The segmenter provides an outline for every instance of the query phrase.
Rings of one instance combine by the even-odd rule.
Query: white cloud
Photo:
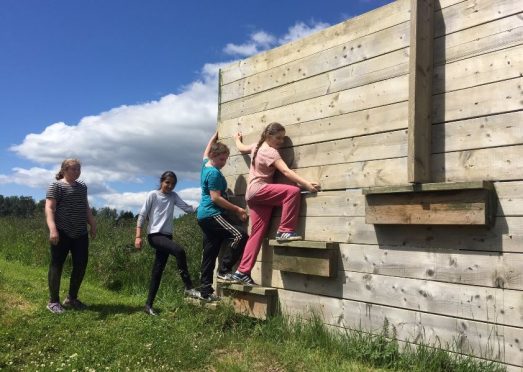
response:
[[[64,158],[78,158],[82,164],[82,179],[88,184],[90,199],[98,206],[107,206],[121,210],[138,210],[144,201],[147,191],[133,193],[116,191],[113,183],[141,183],[144,177],[157,177],[166,170],[175,170],[179,179],[188,178],[197,183],[202,153],[209,138],[216,127],[218,70],[231,61],[220,63],[209,63],[204,65],[197,80],[184,87],[176,94],[169,94],[155,101],[117,107],[105,112],[83,118],[77,123],[58,122],[51,124],[40,133],[29,133],[21,143],[10,148],[16,154],[39,165],[29,169],[13,168],[10,175],[0,175],[0,184],[17,184],[45,190],[54,177]],[[245,57],[304,36],[327,26],[325,23],[312,23],[308,25],[299,21],[280,38],[262,30],[252,33],[244,44],[227,44],[224,51],[229,54]],[[180,196],[190,204],[198,205],[200,196],[199,187],[179,191]]]
[[[226,54],[244,57],[252,56],[253,55],[276,46],[288,43],[294,40],[302,38],[312,33],[316,32],[329,26],[329,23],[311,21],[309,25],[303,22],[298,22],[289,28],[286,34],[279,38],[278,38],[271,34],[264,31],[258,31],[253,33],[249,36],[249,40],[242,44],[237,44],[229,43],[223,50]]]
[[[314,33],[323,29],[329,26],[329,23],[319,22],[311,22],[310,26],[303,22],[297,22],[296,24],[289,28],[288,32],[282,37],[278,40],[280,45],[288,43],[295,40],[300,39],[310,34]]]

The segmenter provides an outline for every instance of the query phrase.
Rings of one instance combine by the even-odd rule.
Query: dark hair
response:
[[[229,155],[230,153],[228,146],[220,142],[213,143],[209,151],[209,158],[213,158],[220,155],[225,154]]]
[[[55,179],[58,180],[63,179],[65,171],[70,167],[77,164],[77,165],[81,166],[80,162],[78,159],[70,158],[64,160],[61,165],[60,171],[55,175]]]
[[[177,182],[177,178],[176,174],[172,171],[166,171],[161,175],[160,180],[160,185],[158,189],[161,189],[161,185],[168,177],[173,178],[174,182],[174,187],[176,186]]]
[[[266,139],[268,135],[276,135],[278,132],[285,131],[285,127],[281,124],[277,122],[273,122],[266,126],[260,137],[260,139],[257,144],[255,150],[253,154],[252,162],[251,162],[254,167],[255,163],[255,159],[258,151],[260,147]]]

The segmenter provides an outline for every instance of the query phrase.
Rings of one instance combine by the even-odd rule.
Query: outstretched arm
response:
[[[210,190],[210,195],[212,202],[219,206],[223,208],[231,211],[239,217],[241,221],[245,222],[247,219],[247,213],[245,209],[235,205],[227,200],[221,195],[221,191],[215,190]]]
[[[277,159],[274,163],[275,167],[286,177],[290,180],[298,184],[307,190],[311,192],[319,192],[320,188],[319,184],[315,182],[311,182],[303,178],[290,169],[288,167],[286,163],[281,159]]]
[[[249,154],[255,144],[251,144],[249,145],[243,144],[242,140],[242,136],[241,132],[237,132],[235,136],[235,142],[236,146],[241,153],[244,154]]]
[[[209,157],[210,150],[212,145],[217,142],[218,136],[218,132],[216,131],[210,139],[207,145],[203,154],[203,159],[205,159]]]

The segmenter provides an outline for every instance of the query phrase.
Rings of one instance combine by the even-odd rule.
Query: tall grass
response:
[[[168,263],[158,297],[161,316],[155,319],[148,318],[141,311],[147,290],[154,252],[147,244],[140,253],[133,250],[135,221],[98,220],[98,237],[90,244],[90,261],[81,295],[91,306],[84,312],[69,312],[58,318],[44,309],[47,294],[46,273],[49,257],[48,235],[43,216],[34,219],[0,218],[0,345],[0,370],[102,370],[201,370],[224,371],[371,371],[378,370],[455,372],[496,371],[504,370],[498,364],[467,358],[422,345],[402,350],[385,328],[380,336],[350,330],[343,334],[330,332],[317,316],[308,321],[277,316],[263,322],[238,316],[231,308],[222,306],[213,312],[186,304],[182,300],[182,283],[177,273],[174,257]],[[186,215],[175,220],[175,239],[186,248],[190,270],[197,284],[201,257],[201,234],[193,215]]]

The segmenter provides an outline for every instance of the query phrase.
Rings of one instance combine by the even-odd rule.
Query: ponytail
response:
[[[62,162],[60,170],[55,176],[56,181],[57,180],[60,180],[64,178],[64,174],[67,169],[71,166],[77,164],[77,165],[81,165],[79,160],[77,159],[69,158],[71,159],[66,159]]]
[[[265,141],[268,135],[275,135],[279,132],[281,131],[285,131],[285,130],[284,126],[277,122],[274,122],[266,126],[260,137],[260,139],[257,144],[254,151],[251,163],[254,168],[255,164],[255,161],[258,151],[260,147]]]

